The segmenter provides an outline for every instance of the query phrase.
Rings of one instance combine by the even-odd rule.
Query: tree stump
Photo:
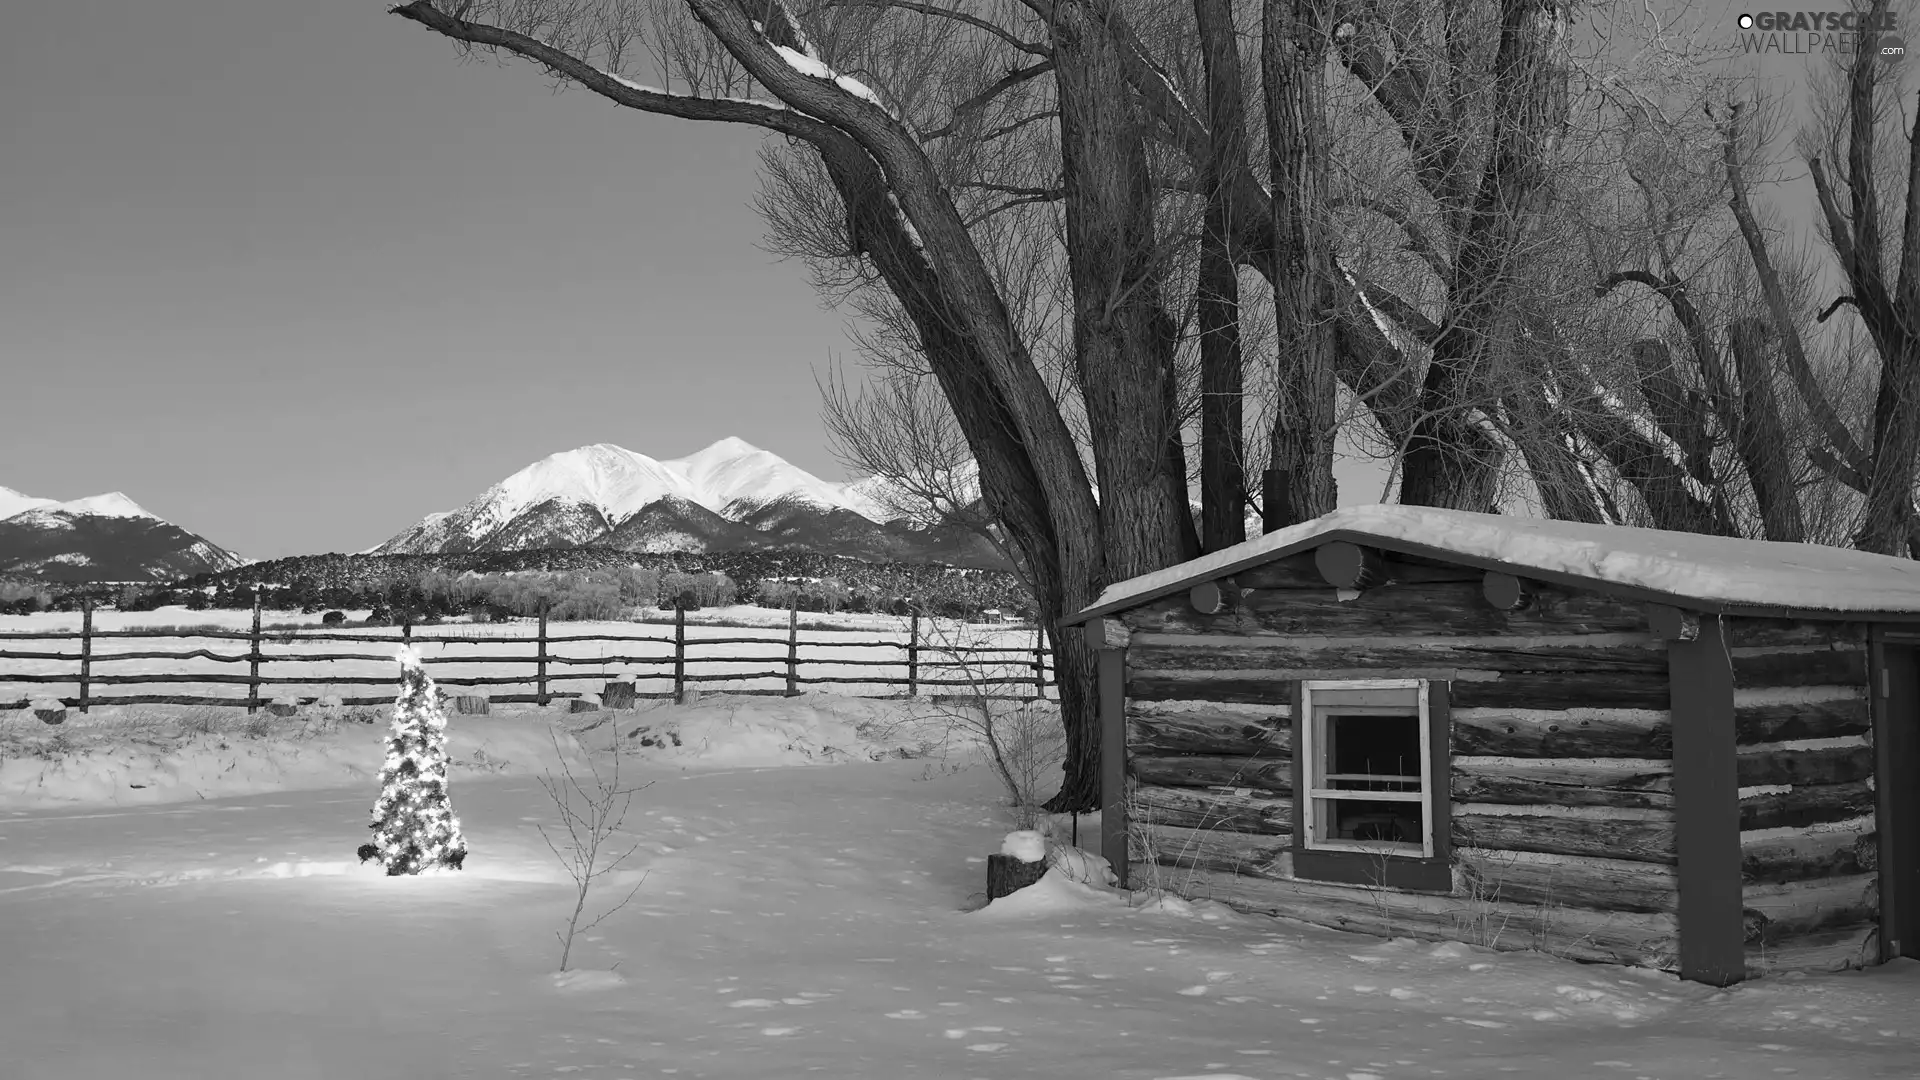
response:
[[[605,708],[626,710],[635,708],[637,697],[636,685],[632,680],[622,679],[607,682],[603,689],[602,700]]]
[[[569,699],[568,713],[587,713],[601,711],[602,707],[598,699],[593,696],[589,695]]]
[[[989,856],[987,861],[989,901],[1003,897],[1040,880],[1048,870],[1048,863],[1044,860],[1033,862],[1025,862],[1010,855],[995,854]]]
[[[34,702],[31,707],[36,717],[45,723],[51,725],[58,725],[63,723],[67,715],[67,708],[57,700],[43,700]]]
[[[462,715],[490,715],[490,700],[486,694],[461,694],[454,699],[456,713]]]
[[[298,711],[299,705],[297,699],[291,698],[276,698],[265,707],[271,716],[286,717],[294,715]]]

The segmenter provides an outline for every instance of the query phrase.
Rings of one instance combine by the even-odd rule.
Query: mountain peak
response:
[[[54,505],[46,508],[78,515],[87,515],[99,517],[140,518],[160,519],[155,515],[141,507],[122,492],[114,491]]]
[[[0,485],[0,520],[28,511],[56,505],[56,500],[46,499],[28,495]]]

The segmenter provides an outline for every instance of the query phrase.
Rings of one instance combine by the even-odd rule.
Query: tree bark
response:
[[[1199,547],[1186,494],[1186,474],[1172,475],[1177,458],[1170,448],[1179,437],[1171,367],[1178,329],[1162,303],[1166,260],[1157,248],[1154,186],[1146,158],[1142,123],[1124,78],[1117,46],[1089,5],[1074,2],[1055,5],[1051,25],[1059,106],[1067,249],[1074,308],[1073,342],[1097,470],[1101,533],[1109,581],[1127,578],[1170,565]]]
[[[1289,525],[1331,512],[1337,501],[1332,469],[1335,401],[1335,315],[1333,239],[1328,215],[1325,65],[1328,38],[1316,0],[1266,0],[1263,10],[1262,64],[1265,81],[1277,262],[1274,282],[1280,397],[1271,443],[1271,468],[1288,474],[1287,501],[1278,524]]]
[[[1244,542],[1246,510],[1242,355],[1238,281],[1233,241],[1236,235],[1231,188],[1236,171],[1245,168],[1248,154],[1240,62],[1230,0],[1194,0],[1206,74],[1211,151],[1206,172],[1207,204],[1200,241],[1196,304],[1201,368],[1201,548],[1206,552]]]
[[[1766,355],[1764,326],[1756,319],[1739,319],[1729,327],[1730,349],[1740,387],[1738,422],[1734,430],[1735,445],[1745,467],[1761,516],[1766,540],[1804,543],[1807,529],[1795,486],[1789,440],[1773,387],[1771,366]]]

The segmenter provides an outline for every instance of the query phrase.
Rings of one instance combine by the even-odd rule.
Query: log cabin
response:
[[[1920,562],[1841,549],[1391,505],[1351,507],[1107,588],[1095,604],[1066,618],[1099,650],[1103,851],[1130,889],[1155,889],[1350,931],[1536,950],[1582,960],[1653,966],[1717,986],[1782,970],[1838,970],[1920,953]]]

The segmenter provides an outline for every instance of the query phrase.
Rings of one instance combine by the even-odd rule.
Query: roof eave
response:
[[[1090,607],[1059,621],[1062,626],[1076,625],[1174,595],[1196,583],[1221,579],[1252,567],[1283,559],[1326,543],[1346,541],[1392,553],[1418,556],[1488,571],[1507,573],[1528,579],[1584,589],[1625,601],[1666,605],[1699,613],[1761,618],[1783,618],[1832,621],[1920,622],[1920,612],[1810,609],[1779,606],[1742,604],[1615,583],[1581,575],[1540,569],[1496,559],[1463,554],[1441,547],[1347,529],[1336,529],[1239,560],[1207,573],[1185,576],[1165,586],[1117,602]]]

